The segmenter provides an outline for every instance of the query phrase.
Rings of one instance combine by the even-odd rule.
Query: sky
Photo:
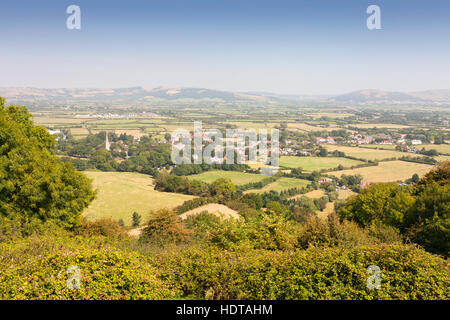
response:
[[[167,0],[161,1],[141,0],[114,1],[110,0],[0,0],[0,87],[79,88],[158,87],[194,87],[243,92],[252,91],[292,94],[337,94],[368,88],[393,91],[415,91],[433,89],[450,89],[450,0],[417,1],[413,0],[271,0]],[[69,5],[78,5],[81,10],[81,30],[69,30],[66,26],[67,15],[66,10]],[[378,5],[381,10],[381,30],[369,30],[365,24],[369,15],[365,12],[369,5]]]

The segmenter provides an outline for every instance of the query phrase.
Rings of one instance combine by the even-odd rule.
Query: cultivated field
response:
[[[331,152],[337,150],[345,153],[345,155],[366,160],[381,160],[391,158],[398,158],[404,156],[410,155],[410,154],[397,151],[389,150],[379,150],[373,149],[373,150],[366,148],[352,147],[333,145],[323,145]]]
[[[292,168],[296,168],[300,167],[304,170],[309,171],[324,169],[328,169],[335,168],[340,164],[345,167],[349,167],[363,163],[361,161],[353,160],[340,157],[307,157],[285,156],[280,157],[279,165],[285,167]]]
[[[280,192],[288,189],[295,188],[300,188],[306,186],[311,182],[306,180],[293,178],[283,177],[281,178],[280,178],[276,181],[267,185],[264,187],[260,189],[254,189],[246,191],[246,193],[252,192],[255,193],[260,193],[272,191]]]
[[[190,216],[194,216],[199,214],[203,212],[207,212],[210,214],[216,215],[216,216],[224,218],[229,218],[231,217],[235,219],[240,219],[241,217],[238,213],[237,211],[233,210],[226,206],[221,204],[210,203],[196,208],[186,212],[180,215],[180,218],[184,220]]]
[[[343,200],[344,200],[351,196],[356,194],[356,193],[349,189],[343,190],[344,189],[340,189],[338,192],[338,199]]]
[[[388,161],[386,162],[380,162],[378,166],[374,166],[354,169],[352,170],[346,170],[331,172],[328,174],[340,177],[342,174],[351,175],[359,174],[363,176],[363,180],[367,182],[386,182],[403,181],[413,176],[416,172],[420,177],[430,170],[434,167],[430,165],[401,161]]]
[[[395,150],[395,145],[390,145],[372,144],[364,144],[360,145],[362,147],[374,149],[392,150]]]
[[[288,123],[287,126],[288,129],[292,130],[296,130],[309,132],[320,131],[330,131],[340,129],[342,128],[336,127],[324,127],[314,126],[304,123]]]
[[[353,127],[362,128],[376,128],[380,129],[385,128],[399,129],[406,128],[410,128],[410,126],[404,125],[395,124],[381,123],[375,123],[373,124],[354,124],[350,125]]]
[[[438,151],[439,153],[444,154],[449,154],[450,156],[450,144],[442,144],[438,145],[434,144],[430,144],[426,145],[418,145],[417,147],[420,149],[424,148],[427,150],[434,149]]]
[[[97,197],[83,213],[84,217],[90,220],[109,217],[117,220],[122,218],[126,225],[131,225],[132,215],[135,211],[142,215],[142,224],[147,219],[150,211],[165,208],[172,208],[182,204],[185,201],[194,198],[193,196],[161,192],[153,190],[152,180],[149,176],[137,173],[113,172],[100,172],[86,171],[85,174],[93,180],[94,189],[98,189]]]
[[[202,181],[207,183],[211,183],[216,180],[220,178],[229,178],[236,185],[242,185],[244,184],[258,182],[262,180],[267,177],[267,175],[246,173],[235,171],[228,171],[212,170],[214,171],[209,171],[194,175],[187,176],[188,179]]]
[[[354,114],[350,113],[324,112],[320,113],[309,113],[305,115],[308,116],[315,118],[327,117],[330,118],[341,119],[349,117],[354,116]]]
[[[318,189],[309,192],[305,194],[301,194],[293,196],[288,199],[296,199],[305,196],[312,199],[318,199],[325,195],[325,194],[324,190],[320,189]]]

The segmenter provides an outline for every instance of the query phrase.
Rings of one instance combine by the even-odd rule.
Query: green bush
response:
[[[88,239],[79,236],[61,235],[55,237],[51,236],[41,237],[34,236],[0,243],[0,299],[124,299],[163,299],[174,298],[179,292],[170,288],[158,279],[156,269],[150,265],[146,257],[135,253],[117,249],[101,237],[92,237]],[[69,276],[67,268],[72,265],[79,267],[81,274],[81,286],[79,290],[68,288],[66,282]]]
[[[7,108],[0,105],[0,216],[23,220],[24,225],[30,220],[38,219],[42,221],[53,220],[67,228],[73,228],[80,225],[82,212],[94,198],[94,193],[89,179],[81,173],[77,172],[71,164],[60,161],[52,152],[55,142],[54,137],[50,135],[44,127],[34,126],[31,115],[25,107],[11,106]]]
[[[213,247],[192,247],[179,251],[171,251],[159,254],[155,259],[155,263],[161,271],[161,278],[178,287],[184,294],[198,298],[231,299],[450,299],[450,283],[448,266],[445,260],[424,251],[416,246],[395,244],[352,248],[310,248],[306,250],[286,251],[271,251],[243,248],[233,251],[223,250]],[[381,290],[369,290],[366,285],[368,276],[367,269],[370,265],[377,265],[381,270]]]

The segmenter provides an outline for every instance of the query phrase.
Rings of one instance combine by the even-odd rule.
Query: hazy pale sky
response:
[[[0,0],[0,87],[18,86],[49,87],[92,87],[169,86],[200,87],[223,90],[242,91],[263,91],[300,94],[340,93],[368,88],[398,91],[410,91],[430,89],[450,89],[450,1],[380,0],[297,0],[293,1],[277,0],[172,0],[168,1],[56,0]],[[67,30],[66,25],[66,8],[74,3],[81,8],[81,30]],[[381,30],[368,30],[366,26],[366,8],[373,3],[381,8]]]

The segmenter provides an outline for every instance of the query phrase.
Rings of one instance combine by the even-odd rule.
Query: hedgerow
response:
[[[79,236],[60,236],[54,237],[38,237],[34,236],[0,243],[0,299],[129,299],[169,299],[177,296],[178,291],[172,289],[159,279],[157,269],[151,266],[146,258],[138,253],[116,248],[103,237],[94,237],[86,238]],[[67,271],[71,265],[79,267],[81,274],[81,289],[69,289],[67,282],[70,275]]]
[[[281,251],[253,250],[243,247],[238,250],[231,251],[210,247],[191,247],[182,251],[172,251],[159,254],[155,259],[155,263],[162,273],[161,278],[176,285],[184,294],[201,298],[224,299],[450,299],[450,280],[446,261],[412,245],[395,244],[352,248],[333,247],[325,248],[309,248],[305,250]],[[367,268],[371,265],[377,265],[381,270],[381,288],[372,290],[367,288]]]

